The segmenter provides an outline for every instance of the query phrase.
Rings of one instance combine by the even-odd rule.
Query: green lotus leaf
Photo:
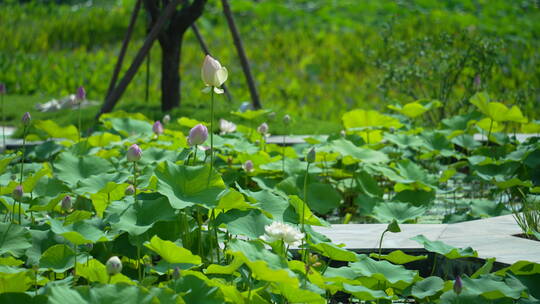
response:
[[[209,165],[199,166],[189,166],[179,165],[169,162],[165,162],[158,164],[155,173],[158,179],[157,191],[167,197],[172,207],[176,209],[182,209],[197,204],[210,208],[214,208],[222,197],[227,192],[226,187],[219,173],[213,169],[210,171]]]
[[[154,236],[150,241],[143,245],[161,256],[165,261],[171,264],[180,263],[193,264],[197,265],[201,263],[201,259],[198,255],[193,255],[188,249],[181,247],[174,243],[170,241],[160,239],[158,236]]]
[[[132,285],[136,285],[136,283],[121,273],[116,274],[112,276],[109,276],[106,269],[106,266],[99,261],[95,259],[91,259],[85,262],[77,263],[77,275],[81,276],[90,282],[94,282],[103,284],[112,283],[110,284],[124,283]]]
[[[402,127],[402,124],[397,119],[380,113],[374,110],[370,110],[356,109],[343,114],[342,119],[344,125],[346,129],[361,128],[394,128],[398,129]]]
[[[386,223],[391,222],[394,220],[398,221],[400,223],[404,223],[409,221],[413,221],[424,214],[427,210],[425,206],[416,207],[406,203],[396,202],[383,202],[385,203],[380,203],[374,207],[372,216],[380,222]]]
[[[446,244],[440,241],[431,241],[423,235],[418,235],[410,239],[416,241],[424,246],[424,248],[430,252],[434,252],[443,255],[449,259],[453,259],[471,257],[477,257],[478,253],[470,247],[464,248],[465,249],[460,248],[456,248],[452,246]]]
[[[315,250],[324,256],[328,257],[332,260],[354,262],[358,260],[356,254],[353,252],[340,247],[332,243],[328,242],[323,242],[315,244],[310,244],[310,248]]]
[[[388,261],[394,264],[400,265],[416,261],[423,260],[427,259],[427,255],[420,255],[416,256],[412,255],[409,255],[400,250],[395,250],[386,255],[380,255],[380,256],[376,253],[371,253],[370,256],[371,257],[379,259],[383,259]]]
[[[21,226],[11,223],[0,223],[0,255],[9,254],[15,257],[20,257],[26,249],[32,246],[31,240],[31,236],[28,230]]]
[[[231,210],[225,213],[221,213],[216,219],[217,225],[224,224],[227,228],[228,232],[234,235],[243,235],[252,238],[257,238],[265,233],[265,226],[271,224],[272,221],[258,210],[240,211],[242,210]]]
[[[170,205],[168,199],[164,196],[157,193],[140,193],[137,198],[137,202],[131,204],[127,204],[121,201],[111,204],[107,211],[112,227],[117,230],[124,231],[131,235],[140,235],[147,231],[154,226],[155,223],[162,221],[171,221],[176,220],[175,211]],[[113,221],[113,215],[115,215],[115,219]]]
[[[418,278],[418,272],[409,270],[400,265],[394,265],[386,261],[376,261],[366,256],[358,256],[359,260],[360,261],[350,264],[351,269],[356,272],[359,277],[358,279],[368,288],[375,288],[380,281],[385,282],[396,288],[403,289],[411,285]]]
[[[110,171],[112,168],[108,161],[98,156],[85,156],[83,157],[77,156],[70,152],[63,152],[59,154],[55,163],[54,170],[57,178],[63,181],[71,187],[75,188],[78,182],[94,175],[98,175]]]
[[[392,297],[387,295],[384,291],[378,290],[374,290],[361,285],[353,285],[345,283],[344,282],[343,287],[344,291],[350,293],[360,300],[367,301],[373,300],[384,299],[390,300]]]
[[[41,257],[39,266],[42,268],[51,269],[55,272],[61,273],[73,267],[75,263],[75,254],[74,250],[70,247],[64,244],[58,244],[50,247],[44,252]]]
[[[79,133],[76,127],[72,125],[65,127],[60,126],[55,122],[51,120],[39,120],[32,124],[36,129],[44,131],[49,136],[53,138],[65,138],[73,141],[77,141],[79,137]]]

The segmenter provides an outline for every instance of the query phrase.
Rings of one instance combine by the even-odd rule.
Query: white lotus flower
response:
[[[122,263],[120,259],[116,256],[112,256],[106,263],[106,267],[107,273],[111,276],[121,272],[122,270]]]
[[[272,224],[265,226],[265,234],[262,238],[266,241],[271,243],[275,241],[280,240],[284,241],[287,245],[296,246],[300,246],[301,242],[305,235],[296,228],[290,225],[280,222],[273,222]]]
[[[220,119],[219,123],[219,127],[221,132],[221,134],[225,134],[235,132],[236,130],[236,124],[233,123],[224,119]]]
[[[201,76],[203,81],[207,87],[211,88],[213,87],[215,93],[220,94],[224,92],[224,91],[218,88],[227,80],[228,76],[228,72],[226,68],[221,66],[220,62],[212,57],[206,54],[201,71]]]

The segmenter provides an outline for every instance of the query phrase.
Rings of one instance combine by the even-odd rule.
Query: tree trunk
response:
[[[161,108],[163,112],[168,111],[180,105],[180,87],[181,83],[180,74],[180,65],[181,51],[182,37],[177,37],[177,36],[172,39],[167,39],[167,42],[160,41],[162,52],[162,78],[161,82],[162,96]]]

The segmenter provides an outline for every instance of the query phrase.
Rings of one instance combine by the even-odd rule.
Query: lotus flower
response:
[[[71,196],[67,195],[62,199],[61,204],[61,206],[64,211],[68,211],[71,210],[72,206],[72,200]]]
[[[77,90],[76,95],[77,100],[82,101],[86,99],[86,92],[83,86],[79,86]]]
[[[262,123],[257,129],[257,130],[260,134],[265,135],[268,131],[269,128],[267,124],[266,123]]]
[[[152,129],[155,134],[158,135],[158,136],[164,132],[164,130],[163,126],[160,121],[156,121],[153,125]]]
[[[15,200],[19,201],[22,200],[24,193],[23,186],[21,185],[17,185],[12,192],[12,196]]]
[[[131,145],[127,152],[126,156],[128,161],[131,162],[135,162],[140,160],[142,156],[142,151],[138,145],[136,144],[132,144],[134,145]]]
[[[31,120],[31,116],[29,112],[25,112],[27,113],[23,113],[25,114],[23,115],[21,120],[24,126],[28,126],[30,124]]]
[[[231,133],[235,131],[236,131],[236,125],[232,122],[228,121],[224,119],[220,119],[219,123],[219,127],[221,132],[221,134]]]
[[[280,222],[273,222],[272,224],[265,226],[265,236],[262,236],[264,240],[271,243],[278,240],[282,240],[287,244],[293,246],[298,246],[301,242],[305,235],[296,228],[290,225]]]
[[[162,120],[164,124],[168,124],[169,123],[171,118],[169,114],[168,114],[164,115],[164,116]]]
[[[191,146],[203,144],[206,140],[208,136],[208,130],[205,125],[200,124],[198,124],[192,128],[189,133],[188,142]]]
[[[126,187],[125,191],[125,195],[130,196],[134,194],[135,194],[135,189],[133,185],[128,185],[130,186]]]
[[[203,81],[207,87],[211,88],[213,87],[215,93],[220,94],[224,91],[218,88],[227,80],[228,76],[228,72],[226,68],[221,66],[221,64],[215,59],[209,55],[206,55],[203,64],[201,71],[201,76]]]
[[[120,259],[116,256],[112,256],[106,263],[106,267],[107,273],[111,276],[120,273],[122,270],[122,263]]]
[[[250,160],[248,160],[244,163],[243,167],[245,171],[249,173],[253,171],[254,169],[254,165],[252,161]]]

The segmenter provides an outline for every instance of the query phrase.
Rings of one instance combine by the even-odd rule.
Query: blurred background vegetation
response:
[[[510,105],[518,105],[529,118],[538,118],[540,111],[540,1],[474,0],[418,0],[414,1],[366,0],[292,0],[272,1],[235,0],[231,3],[257,83],[263,106],[281,114],[290,113],[295,118],[292,133],[323,133],[337,131],[341,128],[341,114],[354,108],[385,110],[388,104],[400,104],[422,99],[437,99],[444,103],[433,123],[442,117],[469,110],[468,99],[477,91],[486,90],[494,100]],[[103,101],[135,0],[55,1],[7,1],[0,2],[0,79],[7,87],[6,104],[9,118],[18,120],[22,112],[33,108],[34,104],[74,93],[78,86],[84,85],[89,99]],[[219,2],[210,0],[203,15],[197,23],[213,55],[229,69],[228,85],[233,97],[229,102],[222,96],[218,106],[218,117],[229,118],[228,113],[249,99],[249,93]],[[182,52],[182,106],[172,113],[173,117],[188,116],[199,119],[208,119],[209,97],[201,92],[200,67],[204,57],[193,32],[187,31]],[[151,53],[149,103],[144,100],[146,63],[141,68],[116,108],[131,111],[139,111],[155,119],[160,119],[160,50],[155,44]],[[142,9],[124,67],[124,71],[144,39],[147,17]],[[41,118],[56,118],[60,124],[74,123],[77,117],[62,111],[55,113],[32,113]],[[85,112],[85,122],[90,125],[99,107],[94,107]],[[270,133],[283,132],[277,125]]]

